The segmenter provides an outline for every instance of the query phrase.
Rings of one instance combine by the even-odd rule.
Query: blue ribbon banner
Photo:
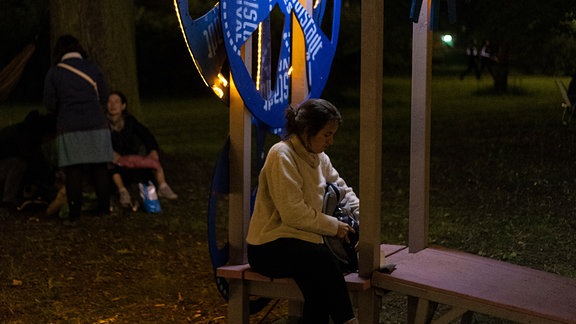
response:
[[[223,0],[220,4],[221,15],[224,40],[232,74],[239,92],[248,108],[257,119],[271,128],[282,128],[284,124],[284,112],[290,101],[291,78],[289,73],[291,66],[292,23],[291,14],[295,16],[304,34],[305,40],[307,72],[308,78],[309,98],[319,97],[326,84],[335,52],[339,28],[340,6],[340,0],[335,0],[333,7],[331,40],[324,34],[320,26],[297,0],[272,0],[268,1],[250,0]],[[267,96],[258,91],[250,72],[246,68],[240,50],[251,35],[255,34],[260,23],[269,17],[272,10],[276,5],[284,16],[284,23],[275,77]],[[324,10],[324,5],[320,5],[320,10]]]
[[[432,0],[430,11],[431,11],[430,24],[430,30],[437,30],[438,26],[438,20],[440,9],[440,0]],[[410,18],[414,23],[418,23],[418,22],[423,0],[413,0],[412,3],[410,13]],[[455,23],[457,18],[456,9],[456,0],[446,0],[447,2],[449,21],[451,24]]]
[[[175,0],[176,7],[178,16],[187,46],[194,62],[205,83],[209,86],[219,85],[220,81],[218,75],[221,71],[226,59],[226,50],[224,45],[221,26],[219,5],[217,4],[209,11],[204,15],[196,20],[192,19],[189,13],[188,0]]]

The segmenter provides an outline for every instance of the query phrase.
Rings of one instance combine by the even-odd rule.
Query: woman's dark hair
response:
[[[285,111],[286,127],[286,135],[295,134],[302,137],[303,136],[311,137],[316,135],[321,130],[325,127],[328,122],[333,121],[337,121],[339,126],[342,122],[342,118],[340,113],[334,105],[328,101],[323,99],[309,99],[297,107],[291,106]]]
[[[83,47],[79,43],[78,39],[71,35],[66,34],[59,37],[55,44],[54,51],[54,58],[55,62],[59,62],[65,54],[73,52],[79,52],[83,58],[87,58],[87,54]]]

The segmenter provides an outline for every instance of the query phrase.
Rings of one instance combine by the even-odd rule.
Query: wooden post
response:
[[[369,277],[374,269],[379,268],[380,248],[381,196],[382,125],[382,101],[383,67],[382,61],[383,53],[383,2],[379,0],[366,0],[362,1],[361,62],[360,113],[360,171],[361,219],[362,229],[360,233],[360,276]]]
[[[359,246],[359,275],[363,277],[370,277],[373,271],[377,270],[384,260],[380,260],[381,196],[382,127],[383,50],[384,14],[384,0],[362,0],[361,18],[361,74],[360,97],[360,179],[359,190],[361,205],[361,226]],[[380,299],[374,292],[374,288],[359,294],[359,323],[379,323]]]
[[[305,36],[297,18],[292,15],[292,29],[291,60],[292,64],[291,85],[291,95],[290,99],[291,103],[297,105],[303,102],[308,95],[307,69],[306,58]],[[289,301],[289,317],[290,323],[295,323],[299,322],[303,307],[303,303],[299,301]],[[299,1],[309,14],[312,16],[312,0],[299,0]]]
[[[251,159],[251,115],[237,89],[232,76],[230,76],[230,115],[229,119],[230,131],[230,152],[229,156],[230,170],[229,217],[228,235],[230,247],[230,264],[247,264],[246,244],[245,239],[249,223],[250,211]],[[232,280],[229,287],[228,318],[230,323],[249,323],[249,296],[242,280]],[[251,71],[252,54],[251,39],[250,37],[242,49],[242,51],[247,69]]]
[[[428,244],[429,220],[429,181],[430,159],[430,133],[431,89],[432,33],[430,29],[430,10],[431,0],[424,0],[418,17],[418,23],[413,24],[412,82],[411,105],[411,139],[410,162],[410,188],[408,249],[410,253],[415,253],[426,248]],[[419,306],[417,299],[409,297],[407,301],[408,307],[407,322],[415,321],[415,315]]]
[[[432,33],[430,29],[430,0],[425,0],[422,4],[418,22],[413,25],[412,83],[411,133],[410,172],[409,233],[409,251],[413,253],[428,247],[429,202],[429,176],[430,154],[430,125],[431,93],[430,86],[431,80],[432,40]]]
[[[291,56],[292,64],[291,89],[291,102],[297,105],[301,103],[308,95],[308,88],[307,75],[305,37],[302,29],[296,17],[292,16],[292,33],[293,37],[292,42]],[[312,16],[312,0],[298,0],[311,16]]]
[[[230,126],[230,183],[229,206],[229,222],[230,264],[242,264],[247,263],[245,239],[249,223],[250,211],[251,159],[251,115],[249,111],[245,106],[243,101],[238,92],[232,76],[230,79],[230,116],[229,120]],[[252,43],[250,38],[243,47],[244,60],[248,70],[251,71],[252,53],[252,47],[247,45]]]

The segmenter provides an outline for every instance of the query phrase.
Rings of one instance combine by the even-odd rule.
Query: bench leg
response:
[[[473,321],[473,317],[474,313],[472,311],[468,311],[462,316],[461,320],[461,324],[471,324]]]
[[[411,296],[408,296],[408,319],[408,323],[419,324],[423,324],[430,323],[438,305],[437,303],[428,301],[428,300]]]
[[[358,317],[359,323],[379,323],[380,314],[380,310],[382,301],[381,296],[377,295],[374,289],[370,289],[358,293]]]
[[[289,300],[288,305],[288,323],[291,324],[300,324],[302,320],[303,308],[303,302],[299,301],[291,300]]]
[[[229,289],[228,312],[228,324],[249,324],[249,297],[245,286],[242,280],[229,280]]]
[[[473,320],[473,312],[467,310],[462,308],[454,307],[449,310],[433,321],[434,315],[438,309],[439,304],[436,302],[430,301],[423,298],[408,296],[408,323],[419,324],[430,324],[428,323],[440,324],[449,323],[461,316],[460,324],[471,324]]]
[[[457,307],[453,307],[447,311],[436,319],[433,323],[436,324],[446,324],[454,322],[455,319],[460,318],[461,318],[461,324],[468,323],[472,323],[470,322],[466,322],[467,315],[468,313],[473,314],[467,310],[463,308]]]

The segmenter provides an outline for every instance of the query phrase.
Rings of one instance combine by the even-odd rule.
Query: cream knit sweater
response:
[[[259,186],[247,237],[247,243],[254,245],[260,245],[281,238],[295,238],[314,243],[323,243],[322,235],[335,236],[338,228],[338,221],[333,217],[322,213],[323,200],[326,182],[335,183],[342,187],[346,188],[346,196],[353,210],[358,214],[359,200],[352,190],[339,175],[332,165],[328,156],[324,153],[319,154],[308,152],[300,141],[297,136],[291,136],[288,140],[279,142],[272,146],[268,153],[266,161],[259,176]]]

